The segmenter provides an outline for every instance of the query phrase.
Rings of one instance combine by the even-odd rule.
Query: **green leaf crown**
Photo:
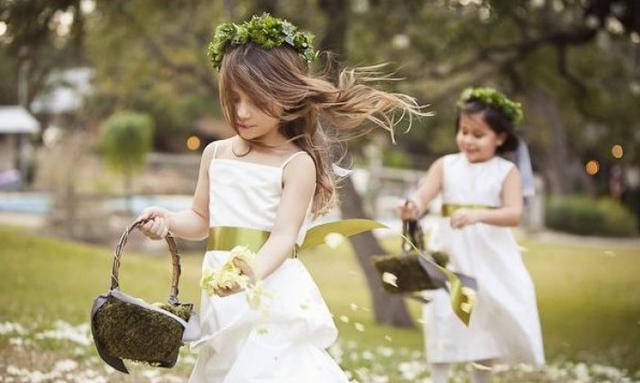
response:
[[[468,88],[463,91],[457,103],[458,107],[463,107],[465,103],[472,101],[476,101],[491,107],[502,113],[511,120],[514,126],[522,121],[523,117],[522,105],[520,103],[512,101],[499,91],[493,88],[487,87],[477,87],[475,88]]]
[[[252,42],[264,48],[269,49],[286,44],[294,48],[305,62],[311,63],[317,54],[312,45],[314,35],[307,32],[300,32],[297,27],[288,21],[274,17],[264,12],[261,16],[254,15],[251,19],[240,24],[230,23],[223,23],[217,27],[213,39],[208,46],[207,53],[213,67],[219,71],[225,51],[229,46],[240,45]]]

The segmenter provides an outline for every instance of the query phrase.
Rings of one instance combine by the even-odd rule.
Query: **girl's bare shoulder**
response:
[[[229,137],[231,138],[222,139],[214,141],[208,144],[205,148],[203,152],[203,156],[206,155],[211,155],[215,152],[217,157],[229,150],[235,137]]]

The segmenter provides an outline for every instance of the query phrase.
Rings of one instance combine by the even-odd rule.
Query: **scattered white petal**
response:
[[[54,366],[54,370],[65,372],[68,372],[74,370],[78,367],[78,363],[72,360],[68,359],[62,359],[64,360],[57,361]]]
[[[324,239],[325,244],[329,247],[333,249],[335,249],[341,245],[344,241],[345,237],[341,234],[339,233],[334,232],[327,234]]]
[[[475,363],[475,362],[470,364],[476,369],[480,370],[491,371],[492,369],[492,367],[490,366],[484,365],[480,363]]]
[[[393,274],[388,272],[384,272],[382,276],[382,279],[384,283],[391,285],[395,287],[398,287],[397,282],[397,276]]]

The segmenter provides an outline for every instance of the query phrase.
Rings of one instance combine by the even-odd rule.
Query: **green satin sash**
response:
[[[235,247],[240,245],[247,246],[252,252],[258,252],[270,235],[270,232],[261,230],[242,227],[233,227],[222,226],[218,227],[211,227],[209,230],[209,235],[207,243],[207,251],[229,251]]]
[[[448,217],[452,216],[454,212],[460,209],[494,209],[496,208],[487,205],[473,204],[452,204],[446,203],[442,205],[441,212],[442,217]]]
[[[338,233],[346,237],[381,228],[390,229],[389,227],[377,221],[365,219],[346,219],[315,226],[307,231],[304,242],[292,250],[292,256],[296,257],[299,250],[309,249],[324,243],[327,235],[331,233]],[[234,247],[240,245],[246,246],[254,252],[259,251],[269,237],[271,232],[241,227],[211,227],[206,250],[214,250],[229,251]],[[400,234],[411,245],[419,256],[422,254],[427,262],[432,263],[435,268],[445,275],[449,283],[448,287],[452,308],[456,315],[468,326],[473,303],[469,293],[463,290],[463,285],[458,277],[454,273],[430,260],[407,238]]]

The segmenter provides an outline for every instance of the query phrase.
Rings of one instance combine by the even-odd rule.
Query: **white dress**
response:
[[[443,217],[430,237],[429,249],[448,252],[452,269],[476,277],[478,284],[478,289],[476,305],[467,328],[453,313],[447,293],[440,290],[431,293],[432,302],[424,306],[425,338],[428,362],[433,363],[450,363],[491,359],[507,363],[525,363],[537,365],[544,363],[544,356],[541,332],[533,283],[522,261],[518,247],[509,228],[479,223],[467,226],[461,229],[451,229],[448,218]],[[514,165],[508,161],[496,156],[482,163],[470,163],[462,153],[445,156],[443,160],[443,176],[442,197],[443,203],[481,205],[499,207],[501,203],[501,189],[507,175]]]
[[[272,293],[272,298],[262,311],[253,310],[248,306],[244,292],[225,297],[210,296],[203,291],[201,300],[200,315],[203,336],[190,347],[198,352],[197,362],[189,379],[190,383],[248,383],[349,382],[345,374],[325,350],[336,341],[337,331],[331,315],[314,281],[299,259],[289,258],[264,281],[263,287]],[[209,204],[210,226],[234,226],[270,231],[274,223],[282,192],[282,175],[284,166],[292,157],[279,167],[227,159],[216,159],[214,149],[214,157],[209,168],[210,190]],[[229,251],[206,251],[202,266],[215,269],[227,262]],[[298,243],[304,238],[306,225],[302,226]]]

